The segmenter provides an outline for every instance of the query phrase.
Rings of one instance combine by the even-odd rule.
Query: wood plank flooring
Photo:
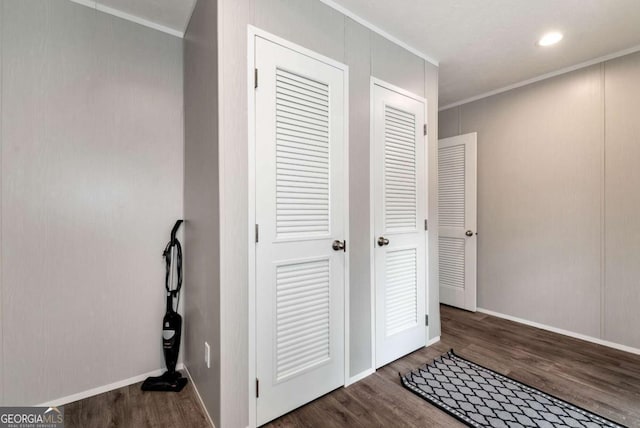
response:
[[[527,384],[630,427],[640,427],[640,356],[630,354],[479,313],[471,313],[441,305],[442,331],[441,340],[438,344],[415,352],[380,369],[376,373],[353,385],[333,392],[272,422],[268,427],[369,427],[373,426],[414,427],[455,427],[464,425],[407,390],[401,386],[398,373],[405,373],[453,348],[457,354]]]
[[[207,428],[211,427],[190,382],[180,393],[162,392],[144,392],[140,390],[141,383],[131,385],[72,403],[64,406],[65,418],[65,428],[164,428]]]
[[[397,373],[405,373],[433,359],[452,348],[461,356],[632,428],[640,428],[640,356],[619,351],[479,313],[471,313],[442,306],[442,340],[434,346],[419,350],[380,369],[376,373],[349,387],[339,389],[266,425],[270,428],[280,427],[321,428],[342,427],[458,427],[462,424],[402,387]],[[64,406],[68,427],[208,427],[193,390],[189,387],[179,394],[141,393],[138,384]]]

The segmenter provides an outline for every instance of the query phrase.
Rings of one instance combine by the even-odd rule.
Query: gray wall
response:
[[[640,111],[640,52],[632,55],[607,62],[604,69],[605,113],[605,148],[606,156],[605,169],[604,250],[605,286],[602,305],[603,329],[603,337],[608,340],[640,348],[640,168],[640,121],[638,120]]]
[[[182,102],[182,40],[67,1],[51,0],[1,0],[0,5],[1,71],[1,249],[2,405],[41,403],[162,368],[160,333],[164,304],[162,251],[174,220],[182,216],[183,146]]]
[[[188,294],[186,300],[186,321],[185,363],[199,391],[212,418],[219,428],[220,412],[220,332],[219,231],[218,134],[218,107],[217,0],[199,0],[186,32],[184,42],[185,165],[184,206],[186,222],[185,281],[188,286]],[[203,358],[205,341],[211,346],[211,367],[207,368]]]
[[[640,241],[640,174],[637,165],[640,154],[638,115],[640,94],[640,57],[637,53],[543,81],[498,95],[440,112],[440,138],[478,131],[478,306],[491,310],[629,346],[640,348],[639,313]]]
[[[220,243],[220,306],[212,305],[207,310],[220,313],[220,348],[224,350],[220,356],[220,418],[214,417],[217,426],[242,427],[248,424],[248,328],[247,321],[248,283],[247,214],[248,210],[247,131],[247,25],[251,24],[350,66],[350,187],[353,198],[350,204],[351,216],[351,289],[350,376],[356,375],[371,367],[370,318],[369,217],[369,78],[375,76],[422,96],[427,96],[431,131],[429,142],[430,162],[430,185],[434,185],[437,124],[437,68],[368,30],[340,13],[316,0],[222,0],[218,2],[220,70],[219,83],[220,111],[219,147]],[[430,287],[435,300],[429,303],[433,322],[431,336],[439,335],[436,262],[431,264]],[[436,194],[432,191],[430,195],[431,225],[436,228]],[[436,237],[430,235],[430,250],[435,255]],[[202,337],[193,339],[201,343]],[[209,84],[215,82],[213,75]]]

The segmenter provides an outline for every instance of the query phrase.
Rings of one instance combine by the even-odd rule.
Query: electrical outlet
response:
[[[210,368],[210,348],[209,344],[205,341],[204,346],[205,344],[205,361],[207,368]]]

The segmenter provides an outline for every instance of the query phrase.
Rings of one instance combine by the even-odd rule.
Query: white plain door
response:
[[[373,144],[373,162],[372,166],[373,186],[375,291],[375,366],[378,368],[426,345],[426,271],[427,263],[425,226],[427,203],[426,168],[426,138],[423,131],[425,122],[425,100],[387,88],[374,81],[372,98]]]
[[[334,240],[341,244],[346,240],[346,153],[345,71],[321,61],[256,36],[255,64],[258,71],[258,86],[256,90],[256,220],[259,230],[256,246],[256,332],[257,342],[256,369],[258,381],[257,424],[261,425],[343,385],[345,377],[344,350],[345,261],[349,254],[341,248],[333,249]]]
[[[438,152],[439,208],[439,257],[440,301],[445,304],[471,311],[476,311],[477,228],[477,133],[463,135],[439,140]]]

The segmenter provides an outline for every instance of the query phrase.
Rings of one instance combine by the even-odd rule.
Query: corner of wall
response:
[[[220,315],[220,264],[219,173],[218,168],[219,150],[218,127],[219,92],[218,83],[218,0],[198,0],[185,33],[183,48],[185,164],[184,169],[185,256],[185,282],[187,286],[185,297],[185,363],[190,379],[207,414],[215,426],[221,426],[221,368]],[[205,362],[203,357],[205,341],[210,347],[210,368]]]

